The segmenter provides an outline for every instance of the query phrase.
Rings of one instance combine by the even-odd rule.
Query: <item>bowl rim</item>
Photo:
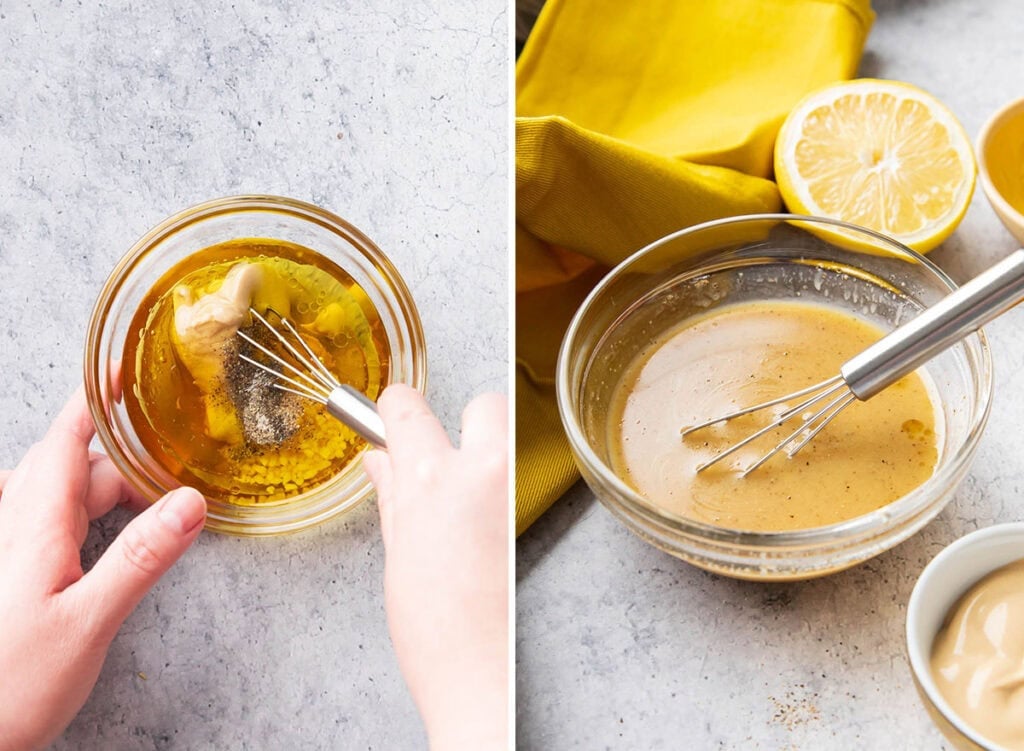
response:
[[[948,566],[950,561],[962,557],[967,552],[990,543],[993,538],[1024,538],[1024,522],[1007,522],[993,525],[973,531],[955,540],[944,548],[927,564],[918,577],[907,604],[905,632],[907,653],[912,672],[921,690],[939,713],[959,732],[981,747],[1000,751],[1004,748],[983,737],[971,726],[962,720],[937,688],[926,660],[934,641],[934,634],[931,643],[924,645],[918,637],[920,612],[927,589],[939,585],[932,582],[940,570]],[[956,593],[947,611],[954,606],[965,593],[982,579],[1005,564],[1001,564],[979,572],[963,590]]]
[[[972,458],[991,409],[994,377],[990,347],[987,338],[981,329],[960,341],[976,338],[980,348],[978,402],[966,437],[953,456],[922,484],[879,509],[842,522],[800,530],[773,532],[759,532],[721,527],[689,519],[660,508],[635,491],[619,477],[592,450],[570,406],[569,360],[568,349],[581,328],[583,316],[595,300],[618,276],[626,266],[664,245],[685,236],[711,228],[740,223],[775,222],[826,225],[872,237],[902,252],[931,272],[951,291],[957,288],[955,282],[941,269],[922,255],[880,232],[831,218],[792,214],[772,213],[734,216],[709,221],[676,231],[656,240],[630,255],[607,273],[582,302],[573,317],[562,340],[556,368],[556,392],[560,416],[567,436],[576,456],[583,458],[590,469],[615,488],[621,500],[632,505],[632,510],[652,521],[687,536],[748,548],[813,547],[825,544],[831,545],[876,531],[888,521],[913,517],[928,506],[919,499],[941,494]]]
[[[976,159],[983,189],[987,197],[999,213],[1013,218],[1016,224],[1024,231],[1024,214],[1009,203],[993,183],[988,165],[987,147],[993,136],[999,128],[1018,116],[1024,117],[1024,96],[1006,103],[993,113],[982,126],[977,137],[975,145]]]
[[[136,468],[115,436],[115,431],[106,413],[106,390],[110,380],[103,375],[100,349],[107,318],[129,274],[142,256],[159,242],[194,224],[229,214],[247,212],[277,213],[314,224],[339,236],[370,262],[378,276],[385,281],[402,324],[408,331],[411,368],[405,382],[421,393],[426,392],[428,363],[423,324],[410,290],[389,256],[361,230],[337,214],[311,203],[292,198],[268,194],[242,194],[211,199],[175,212],[145,232],[125,251],[106,278],[94,304],[85,335],[83,365],[86,395],[98,438],[107,454],[130,483],[154,503],[162,490],[146,473]],[[327,490],[334,480],[347,474],[350,468],[363,473],[363,479],[356,477],[350,493],[332,502],[286,513],[282,503],[268,504],[265,508],[271,514],[263,519],[252,518],[252,507],[242,507],[242,516],[236,516],[212,509],[207,514],[206,529],[224,534],[247,537],[272,536],[300,531],[317,525],[345,511],[355,509],[374,491],[361,466],[361,452],[340,474],[290,500],[309,500],[311,496]]]

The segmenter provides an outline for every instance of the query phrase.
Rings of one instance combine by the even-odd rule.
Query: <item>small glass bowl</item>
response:
[[[999,751],[1002,747],[986,739],[955,712],[940,692],[931,671],[931,655],[934,642],[948,615],[963,595],[984,577],[1002,567],[1024,558],[1024,522],[996,525],[970,533],[947,546],[922,571],[912,592],[907,608],[906,632],[908,656],[916,688],[931,719],[953,746],[964,751]]]
[[[408,289],[390,260],[370,239],[342,218],[315,206],[289,198],[253,195],[218,199],[185,210],[165,220],[135,243],[120,261],[101,290],[91,318],[86,339],[84,373],[86,391],[100,441],[117,467],[143,495],[153,501],[180,485],[144,448],[119,397],[119,382],[115,384],[131,321],[143,297],[162,275],[182,259],[213,245],[238,238],[266,238],[283,240],[309,248],[337,263],[364,289],[382,319],[390,349],[389,383],[403,382],[423,392],[426,384],[426,357],[422,324]],[[355,507],[371,493],[372,487],[358,457],[327,482],[291,498],[247,507],[208,499],[207,529],[242,536],[273,535],[305,529]]]
[[[837,524],[788,532],[755,532],[725,528],[690,520],[657,507],[613,471],[610,458],[608,405],[625,367],[663,332],[719,306],[745,301],[798,299],[850,311],[888,331],[955,289],[952,281],[927,259],[878,233],[833,220],[787,215],[763,215],[724,219],[680,231],[654,242],[613,269],[588,296],[569,325],[559,356],[556,384],[560,413],[574,456],[583,476],[601,502],[631,530],[652,545],[704,569],[737,578],[760,580],[793,580],[811,578],[842,570],[891,548],[919,530],[943,508],[966,473],[989,413],[993,379],[989,348],[983,333],[972,334],[925,366],[939,399],[945,438],[935,472],[923,485],[876,511]]]

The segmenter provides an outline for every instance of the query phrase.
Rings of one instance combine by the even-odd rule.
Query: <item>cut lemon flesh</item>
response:
[[[973,194],[976,169],[970,142],[954,115],[931,95],[911,85],[893,81],[862,79],[833,85],[807,96],[788,116],[779,132],[775,149],[775,170],[780,192],[788,210],[797,213],[831,217],[879,231],[923,253],[945,240],[962,220]]]

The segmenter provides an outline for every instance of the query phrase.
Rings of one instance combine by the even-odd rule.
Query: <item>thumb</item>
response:
[[[183,487],[168,494],[129,523],[88,573],[71,587],[92,613],[94,624],[100,633],[111,638],[127,617],[164,573],[177,561],[201,531],[206,514],[205,498],[193,488]]]

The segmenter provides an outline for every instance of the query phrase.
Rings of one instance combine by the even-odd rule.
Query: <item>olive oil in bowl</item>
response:
[[[176,263],[150,288],[133,316],[122,362],[125,406],[131,423],[148,454],[180,482],[197,488],[211,499],[240,506],[279,504],[334,477],[358,456],[366,443],[315,403],[271,387],[273,378],[241,360],[238,354],[257,354],[234,333],[239,330],[271,346],[268,333],[247,313],[250,306],[262,314],[287,316],[336,378],[374,399],[388,382],[390,354],[381,318],[363,290],[339,265],[310,249],[282,240],[252,238],[233,240],[206,248]]]

